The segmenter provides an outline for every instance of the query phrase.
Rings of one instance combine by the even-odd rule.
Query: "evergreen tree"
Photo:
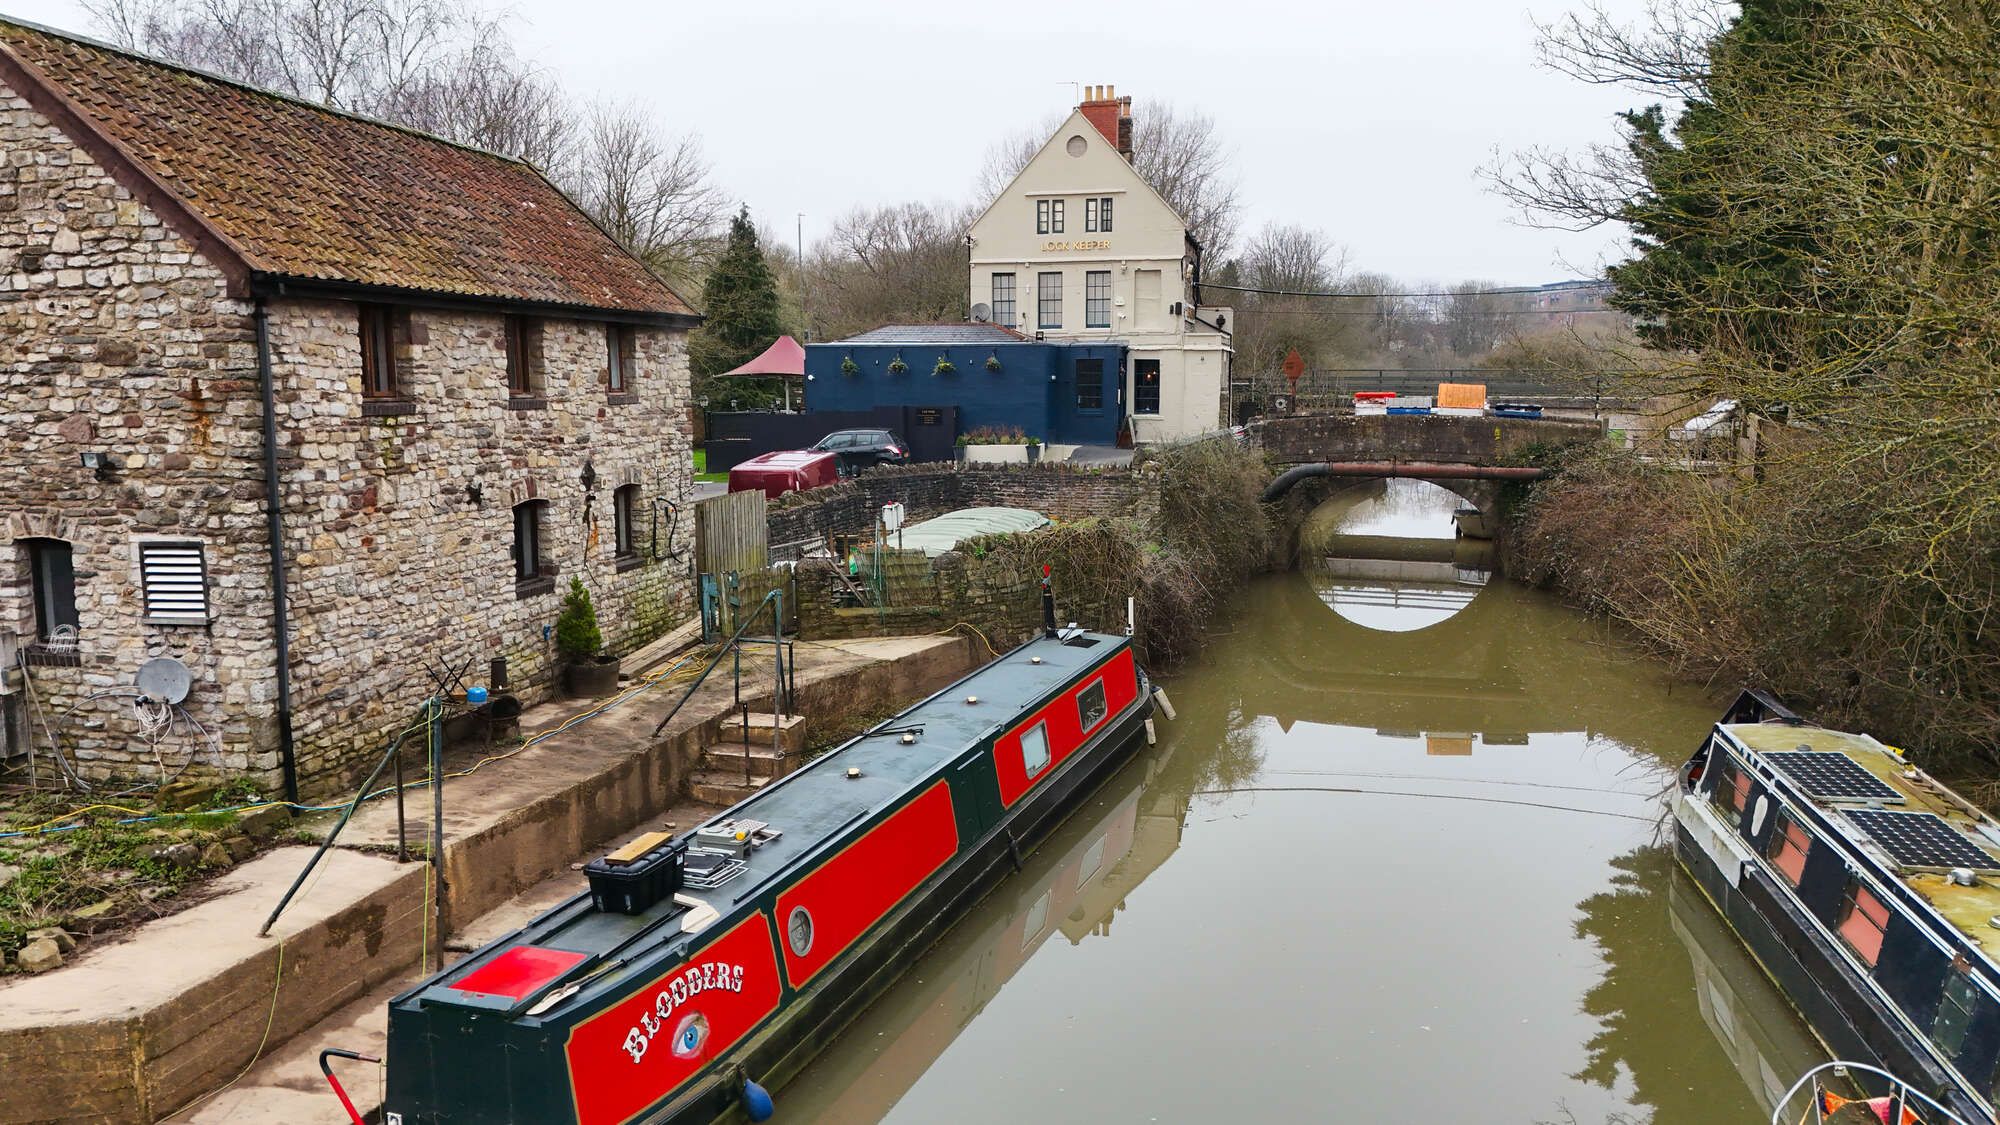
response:
[[[690,360],[696,396],[707,395],[712,407],[726,407],[731,399],[746,408],[764,406],[781,397],[782,389],[776,380],[734,379],[719,383],[714,377],[755,357],[782,334],[777,288],[746,206],[732,219],[727,241],[704,284],[702,300],[704,323],[690,338]]]

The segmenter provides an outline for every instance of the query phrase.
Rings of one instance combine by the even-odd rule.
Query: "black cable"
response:
[[[1520,296],[1541,293],[1570,292],[1587,288],[1608,288],[1610,283],[1592,282],[1578,285],[1568,290],[1549,290],[1532,287],[1485,290],[1465,290],[1457,292],[1350,293],[1329,291],[1298,291],[1231,285],[1210,281],[1202,283],[1201,287],[1274,296],[1365,298],[1422,298],[1476,296]]]
[[[1635,820],[1651,824],[1658,820],[1658,816],[1647,816],[1572,806],[1464,795],[1338,787],[1288,786],[1250,786],[1195,791],[1195,795],[1209,795],[1264,792],[1314,792],[1382,795],[1453,800],[1521,806]]]

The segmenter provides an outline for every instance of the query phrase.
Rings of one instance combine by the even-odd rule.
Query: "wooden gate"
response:
[[[696,542],[696,568],[699,573],[717,574],[764,570],[768,565],[768,530],[766,498],[762,491],[749,490],[729,493],[699,501],[695,506]]]

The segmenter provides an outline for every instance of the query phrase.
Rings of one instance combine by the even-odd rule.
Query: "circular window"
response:
[[[1087,142],[1082,135],[1074,135],[1066,141],[1066,152],[1073,157],[1080,157],[1087,150]]]
[[[811,915],[803,906],[793,908],[789,915],[787,925],[788,945],[796,957],[805,957],[813,945],[814,929]]]

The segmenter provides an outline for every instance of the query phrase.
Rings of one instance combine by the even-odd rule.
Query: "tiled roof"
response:
[[[1021,333],[990,323],[967,322],[939,324],[884,325],[835,342],[839,343],[886,344],[966,344],[1017,343],[1031,340]]]
[[[162,187],[252,274],[667,316],[692,316],[691,307],[607,235],[530,165],[431,136],[342,113],[0,17],[0,78],[27,78],[24,97],[52,118],[71,114]]]

